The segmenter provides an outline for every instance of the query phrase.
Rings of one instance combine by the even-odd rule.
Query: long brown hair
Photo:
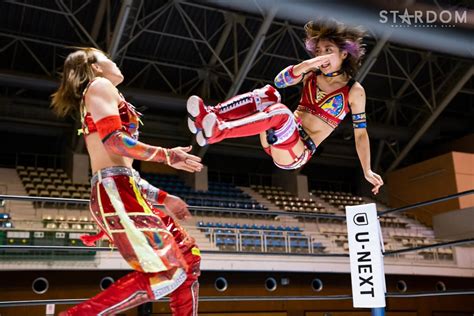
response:
[[[52,96],[52,106],[53,110],[57,115],[62,117],[79,111],[83,92],[87,85],[96,75],[95,75],[91,65],[98,61],[94,53],[104,53],[96,48],[87,47],[85,48],[76,48],[77,50],[67,56],[65,60],[59,88]]]
[[[365,53],[364,45],[362,42],[365,32],[359,27],[354,27],[348,26],[334,20],[323,20],[311,21],[306,24],[304,28],[306,33],[305,45],[308,51],[314,54],[318,43],[321,40],[327,40],[332,42],[341,50],[345,50],[348,54],[342,64],[341,69],[353,78],[361,66],[361,60]]]

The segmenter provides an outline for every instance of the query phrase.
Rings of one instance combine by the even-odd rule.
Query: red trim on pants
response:
[[[200,275],[200,268],[201,256],[193,255],[191,248],[183,255],[190,268],[187,272],[188,277],[184,283],[176,290],[170,294],[170,307],[173,316],[197,316],[199,292],[199,287],[198,278]]]
[[[124,258],[136,271],[130,273],[115,282],[108,288],[94,297],[70,309],[61,315],[93,316],[98,315],[114,315],[145,303],[154,301],[156,297],[152,289],[158,284],[167,284],[166,280],[173,280],[173,276],[177,277],[177,269],[185,268],[186,280],[178,282],[173,282],[177,287],[172,293],[173,287],[167,287],[159,293],[168,293],[172,298],[170,305],[175,316],[193,316],[197,314],[198,287],[197,280],[200,274],[200,257],[198,248],[194,245],[194,241],[179,224],[175,223],[173,219],[161,211],[156,213],[141,195],[137,195],[138,189],[132,177],[121,174],[104,178],[92,188],[91,201],[91,207],[92,214],[101,228],[106,230]],[[139,259],[139,255],[135,252],[132,242],[126,233],[117,212],[111,203],[111,199],[120,199],[127,217],[134,226],[145,237],[148,244],[167,267],[165,271],[149,273],[144,272]],[[111,178],[116,189],[110,195],[103,185],[110,184]],[[171,234],[165,232],[162,230],[168,230]]]

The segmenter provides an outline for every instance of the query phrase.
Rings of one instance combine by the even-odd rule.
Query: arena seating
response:
[[[89,189],[88,185],[80,184],[73,184],[66,173],[61,169],[26,166],[17,166],[16,169],[26,191],[29,196],[52,197],[61,198],[90,199]],[[47,207],[51,206],[73,208],[86,208],[86,205],[68,204],[61,202],[36,202],[33,204],[37,207]]]
[[[346,227],[343,221],[320,218],[304,218],[295,213],[318,213],[344,215],[344,206],[375,202],[368,198],[357,196],[347,192],[312,190],[309,199],[298,198],[280,187],[255,185],[250,189],[240,188],[228,183],[209,181],[209,190],[205,192],[193,190],[176,175],[142,173],[142,176],[154,185],[183,198],[191,206],[195,207],[194,211],[197,228],[212,245],[223,251],[267,252],[276,253],[348,253],[348,247]],[[42,210],[38,219],[41,224],[28,231],[19,230],[20,234],[7,235],[12,224],[9,214],[5,213],[5,217],[0,219],[1,230],[0,241],[4,244],[42,244],[53,238],[53,244],[64,245],[68,244],[81,245],[80,240],[73,237],[87,232],[94,232],[97,228],[91,218],[75,205],[68,206],[64,203],[44,203],[34,203]],[[89,198],[88,186],[73,184],[64,171],[59,169],[26,167],[18,166],[16,170],[28,194],[53,197]],[[436,242],[432,230],[409,218],[397,215],[381,217],[381,224],[384,228],[384,241],[387,250],[424,245]],[[261,212],[257,214],[235,214],[225,210],[238,209],[263,210],[267,209],[259,201],[270,207],[271,203],[283,211],[293,212],[296,218],[289,226],[277,216]],[[453,251],[449,248],[441,250],[428,250],[420,252],[416,255],[416,259],[441,260],[453,260]],[[237,222],[227,222],[231,215]],[[48,238],[43,239],[42,234]]]
[[[80,216],[82,217],[72,216],[58,215],[54,216],[45,214],[47,215],[43,215],[42,221],[45,228],[49,229],[72,230],[85,231],[92,232],[96,230],[96,226],[93,220],[87,216]]]
[[[79,237],[86,232],[96,232],[96,227],[88,217],[76,218],[73,216],[63,217],[65,216],[57,216],[53,219],[51,216],[45,215],[43,219],[44,227],[36,229],[14,228],[10,214],[6,213],[0,213],[0,245],[25,245],[48,246],[84,246]],[[2,259],[6,260],[10,259],[15,260],[24,257],[34,256],[37,259],[49,259],[56,258],[80,260],[82,258],[87,260],[92,259],[96,252],[92,250],[88,251],[77,252],[73,250],[42,250],[20,249],[5,249],[0,252]]]
[[[324,200],[328,203],[336,207],[341,210],[345,210],[345,206],[354,205],[364,204],[365,202],[363,198],[359,196],[355,196],[348,192],[333,191],[321,190],[314,190],[309,193],[312,195],[317,196]]]
[[[6,213],[0,213],[0,228],[13,228],[13,224],[10,217],[10,214]],[[2,203],[4,202],[3,200]]]
[[[269,186],[255,185],[250,187],[263,196],[279,208],[279,209],[290,212],[311,212],[329,214],[334,214],[334,212],[326,209],[322,204],[315,201],[311,198],[308,199],[302,198],[301,199],[284,190],[280,187],[274,186]]]
[[[142,173],[142,177],[155,186],[161,188],[170,193],[181,197],[191,206],[219,207],[220,208],[234,208],[249,209],[264,210],[266,208],[258,203],[249,196],[231,184],[220,182],[209,182],[209,190],[206,192],[193,190],[189,186],[185,185],[184,181],[173,175]]]
[[[28,231],[24,230],[0,230],[0,244],[5,245],[23,245],[46,246],[60,246],[83,247],[84,245],[80,239],[81,232],[70,232],[50,230],[43,230]],[[89,251],[76,251],[72,248],[67,250],[48,250],[42,249],[38,250],[26,249],[9,249],[1,250],[0,254],[4,260],[12,259],[15,260],[24,257],[34,256],[35,259],[45,259],[49,260],[56,258],[78,260],[83,259],[88,260],[92,260],[97,252],[92,249]]]
[[[245,224],[241,225],[239,224],[212,222],[204,222],[200,221],[197,225],[201,231],[205,233],[221,250],[234,251],[238,250],[256,252],[260,252],[264,251],[271,252],[300,253],[322,253],[325,249],[321,242],[314,242],[310,246],[310,238],[302,232],[301,228],[297,226],[288,226],[258,225],[254,224],[250,225]]]

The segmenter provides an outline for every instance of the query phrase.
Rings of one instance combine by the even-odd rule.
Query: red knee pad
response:
[[[299,141],[300,140],[300,136],[298,130],[296,129],[288,139],[282,143],[274,145],[272,146],[279,149],[288,150],[292,149]]]
[[[280,140],[271,146],[280,149],[288,150],[293,148],[299,141],[300,137],[297,124],[295,120],[294,115],[284,104],[278,103],[271,106],[265,110],[265,112],[274,113],[278,112],[282,114],[278,116],[280,120],[275,126],[274,135]]]

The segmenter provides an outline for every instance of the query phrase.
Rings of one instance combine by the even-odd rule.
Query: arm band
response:
[[[124,132],[122,129],[122,124],[119,116],[115,115],[111,116],[105,117],[95,123],[100,136],[105,147],[109,151],[115,154],[139,160],[171,163],[170,154],[167,149],[162,148],[149,145],[140,142]]]
[[[116,130],[121,130],[122,126],[121,118],[117,115],[112,115],[103,118],[96,122],[95,123],[98,132],[101,139],[105,138],[113,132],[118,131]]]
[[[274,82],[275,86],[278,88],[284,88],[288,86],[294,85],[300,82],[303,76],[302,75],[298,76],[294,76],[293,70],[294,66],[292,65],[290,66],[289,66],[283,70],[275,77]]]
[[[365,112],[361,112],[363,113],[352,114],[353,126],[353,128],[365,128],[367,127],[366,116]]]
[[[147,181],[141,178],[140,177],[140,181],[138,183],[139,188],[146,200],[152,203],[156,203],[160,205],[163,205],[165,199],[168,195],[169,194],[165,191],[157,188],[152,185]]]

